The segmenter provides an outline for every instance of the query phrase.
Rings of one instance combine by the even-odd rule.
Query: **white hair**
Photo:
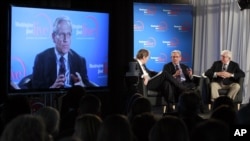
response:
[[[229,50],[223,50],[222,52],[221,50],[221,55],[225,55],[229,57],[231,61],[232,59],[232,52]]]

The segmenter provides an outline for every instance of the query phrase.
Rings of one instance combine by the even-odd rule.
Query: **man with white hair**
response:
[[[205,73],[205,74],[211,81],[211,101],[213,101],[217,98],[219,97],[218,89],[229,89],[228,95],[227,96],[233,99],[234,99],[240,89],[240,86],[238,82],[236,81],[241,77],[245,77],[245,73],[241,70],[237,62],[232,61],[232,52],[228,50],[223,50],[221,53],[221,60],[215,61],[212,66],[212,67],[208,69]]]

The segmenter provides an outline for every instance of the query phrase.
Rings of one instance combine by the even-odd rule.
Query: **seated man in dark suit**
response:
[[[181,55],[181,51],[177,50],[173,50],[171,53],[171,57],[172,61],[164,65],[163,70],[164,71],[168,72],[171,76],[172,77],[177,81],[179,85],[183,85],[189,89],[191,89],[195,88],[195,83],[193,83],[193,78],[192,69],[190,68],[186,65],[182,63],[181,62],[182,57]],[[181,93],[180,89],[174,85],[170,83],[165,85],[167,88],[166,93],[172,94],[171,95],[172,102],[174,102],[175,99],[176,101]]]
[[[152,71],[147,68],[145,64],[146,64],[149,58],[149,51],[145,49],[140,49],[137,54],[136,56],[136,60],[138,63],[139,73],[139,77],[140,77],[142,81],[139,82],[138,87],[142,86],[141,82],[142,83],[147,86],[148,89],[153,90],[158,90],[162,92],[164,98],[168,105],[167,106],[168,109],[172,109],[172,105],[174,101],[174,97],[168,90],[169,86],[168,85],[170,84],[174,86],[181,92],[187,90],[187,88],[176,80],[176,79],[166,71],[163,71],[159,73]],[[142,89],[142,88],[138,88],[138,90],[143,90]],[[139,93],[141,93],[143,92],[139,91]]]
[[[238,79],[241,77],[245,77],[245,73],[241,70],[237,62],[232,61],[232,52],[228,50],[223,50],[221,53],[221,60],[217,61],[215,61],[211,67],[205,73],[205,74],[211,81],[211,101],[219,97],[218,89],[229,89],[227,96],[233,99],[234,99],[236,95],[240,89],[240,85],[237,83],[237,79]]]
[[[70,50],[71,41],[72,27],[70,19],[67,17],[60,17],[55,20],[53,27],[52,39],[55,44],[55,47],[51,47],[40,53],[36,57],[34,63],[32,79],[32,88],[55,88],[70,87],[77,84],[86,87],[93,86],[88,79],[86,65],[86,60],[71,49]]]

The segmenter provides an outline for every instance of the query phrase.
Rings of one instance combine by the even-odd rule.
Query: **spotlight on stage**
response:
[[[238,0],[238,2],[237,2],[240,9],[240,10],[249,9],[250,9],[250,0]]]

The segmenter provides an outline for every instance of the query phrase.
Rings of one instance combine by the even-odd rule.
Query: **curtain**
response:
[[[237,0],[189,0],[189,4],[193,5],[194,9],[194,39],[193,43],[194,59],[194,64],[193,69],[194,74],[201,74],[209,68],[211,67],[213,62],[220,59],[220,51],[226,49],[232,51],[233,55],[232,60],[239,63],[240,68],[244,71],[246,75],[244,83],[244,87],[243,100],[242,104],[245,104],[249,102],[250,94],[250,87],[249,83],[250,81],[249,77],[250,61],[250,41],[249,43],[250,35],[250,9],[241,10],[238,6]]]

